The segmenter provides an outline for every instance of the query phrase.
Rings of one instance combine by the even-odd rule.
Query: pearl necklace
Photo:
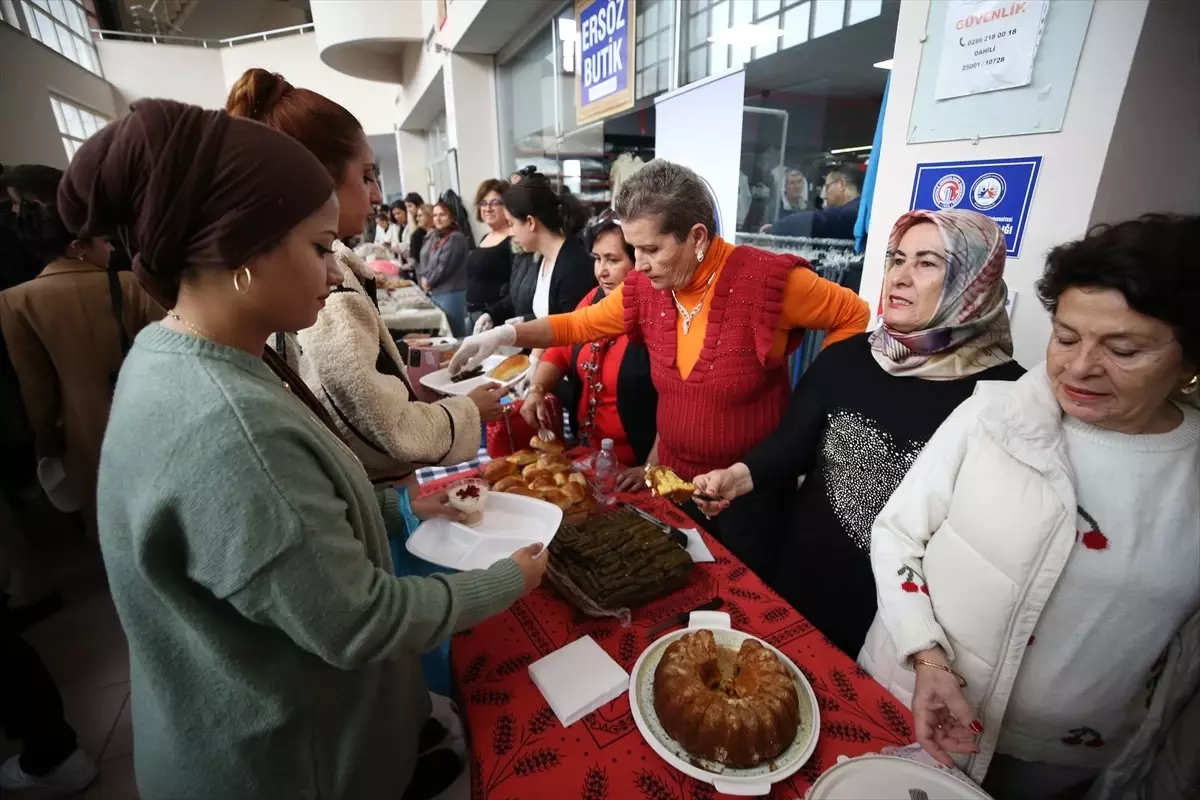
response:
[[[700,301],[689,311],[682,306],[674,290],[670,291],[677,309],[683,320],[683,332],[685,336],[689,333],[692,321],[701,311],[709,288],[713,282],[717,271],[714,270],[705,284]]]

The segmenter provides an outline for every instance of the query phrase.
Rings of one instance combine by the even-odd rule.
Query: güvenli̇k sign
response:
[[[635,48],[635,27],[636,13],[635,0],[575,0],[575,12],[578,36],[578,57],[576,65],[576,121],[580,125],[599,120],[631,108],[634,104]]]

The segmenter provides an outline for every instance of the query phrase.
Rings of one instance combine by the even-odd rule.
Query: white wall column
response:
[[[399,171],[404,193],[417,192],[428,202],[435,198],[424,197],[426,193],[427,176],[426,172],[427,162],[424,132],[398,129],[395,133],[397,151],[399,159]]]
[[[1044,160],[1028,216],[1020,258],[1008,258],[1005,277],[1011,291],[1018,292],[1012,321],[1017,360],[1027,367],[1042,363],[1050,329],[1049,317],[1037,301],[1034,285],[1043,272],[1045,255],[1052,246],[1083,236],[1090,225],[1109,150],[1149,5],[1187,6],[1192,4],[1152,3],[1147,0],[1096,0],[1060,132],[968,140],[907,144],[931,0],[904,0],[899,16],[890,88],[866,256],[860,292],[874,310],[880,296],[888,235],[896,218],[907,210],[917,163],[1039,156]],[[1158,88],[1171,96],[1160,107],[1155,119],[1163,123],[1179,104],[1195,104],[1194,90],[1179,78],[1159,78],[1172,81]],[[1164,165],[1196,158],[1194,134],[1190,153],[1159,155]],[[1171,172],[1153,171],[1161,179],[1171,180]],[[1128,205],[1121,209],[1124,216],[1134,215]],[[1143,120],[1142,131],[1157,123]],[[1190,41],[1194,58],[1195,38]]]
[[[444,77],[447,129],[450,147],[457,149],[458,177],[464,202],[471,212],[477,235],[485,233],[482,224],[475,221],[472,205],[477,187],[483,180],[500,177],[498,129],[499,125],[496,106],[494,57],[487,55],[448,53],[445,64]]]

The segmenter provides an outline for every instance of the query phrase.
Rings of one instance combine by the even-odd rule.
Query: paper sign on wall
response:
[[[1005,236],[1008,257],[1018,257],[1028,212],[1043,157],[1033,157],[960,162],[918,163],[909,208],[933,210],[962,209],[985,214],[998,224]]]
[[[634,84],[635,0],[575,0],[580,55],[576,79],[576,120],[579,125],[595,121],[632,107],[634,103]]]
[[[945,19],[942,49],[937,78],[936,96],[939,100],[1023,86],[1031,83],[1033,66],[1050,0],[950,0]]]

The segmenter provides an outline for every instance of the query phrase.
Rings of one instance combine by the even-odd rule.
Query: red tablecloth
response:
[[[452,642],[452,669],[473,752],[472,791],[474,800],[569,800],[702,800],[718,796],[712,786],[689,778],[659,759],[636,729],[626,694],[564,730],[528,676],[527,665],[584,635],[589,635],[628,671],[652,640],[646,638],[648,628],[670,616],[721,597],[735,627],[761,637],[794,660],[813,686],[822,713],[818,749],[803,768],[791,778],[776,784],[771,797],[780,800],[800,798],[816,778],[842,755],[855,756],[914,741],[910,712],[710,536],[704,535],[716,562],[696,565],[688,587],[634,612],[632,627],[622,629],[615,619],[594,619],[577,612],[548,584],[517,603],[510,610],[457,635]],[[680,528],[695,525],[676,507],[643,493],[623,498]]]

